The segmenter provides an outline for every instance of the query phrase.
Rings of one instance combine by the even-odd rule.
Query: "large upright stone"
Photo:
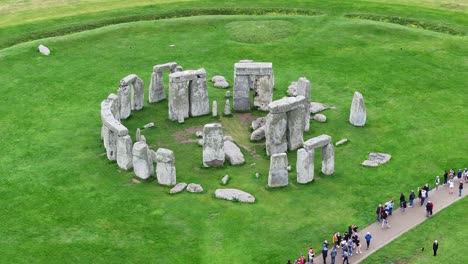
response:
[[[305,116],[304,131],[309,131],[310,127],[310,111],[311,91],[311,87],[310,83],[308,79],[304,77],[300,77],[296,84],[297,86],[297,95],[300,96],[304,96],[305,98],[304,104],[305,110],[306,111]]]
[[[152,103],[164,100],[166,97],[164,89],[163,71],[162,73],[162,71],[152,72],[151,79],[149,93],[149,102]]]
[[[334,174],[335,170],[334,161],[334,145],[331,143],[328,144],[322,147],[322,173],[326,175],[330,175]]]
[[[225,160],[225,156],[223,138],[224,137],[221,124],[217,123],[212,124],[205,124],[203,131],[203,141],[204,139],[203,148],[203,165],[206,167],[218,167],[223,166]]]
[[[227,116],[231,115],[231,113],[230,100],[228,99],[226,99],[225,104],[224,111],[224,115]]]
[[[170,149],[159,148],[156,153],[156,172],[158,183],[162,185],[172,186],[176,184],[176,175],[175,160],[173,151],[169,150]]]
[[[278,187],[287,186],[288,184],[288,175],[287,166],[288,162],[286,153],[281,153],[277,154],[273,154],[270,158],[270,167],[268,179],[268,186],[271,187]]]
[[[234,66],[234,111],[246,111],[250,110],[250,89],[254,89],[254,106],[263,111],[267,110],[268,104],[272,101],[274,82],[274,77],[272,67],[272,63],[250,62],[246,63],[236,63]]]
[[[212,104],[212,117],[217,117],[218,113],[217,106],[217,101],[213,101]]]
[[[271,101],[272,103],[273,93],[273,79],[272,75],[260,75],[255,77],[254,92],[254,106],[258,108],[259,110],[266,111],[268,110],[268,105]]]
[[[136,176],[142,179],[147,179],[154,175],[153,159],[150,151],[146,143],[141,141],[135,143],[132,150],[133,156],[133,163],[134,171]]]
[[[185,118],[189,117],[189,82],[184,80],[180,80],[176,78],[170,78],[174,75],[179,74],[182,72],[177,72],[170,75],[169,86],[169,119],[174,121],[179,119],[180,114]]]
[[[111,101],[111,112],[114,117],[117,121],[120,121],[120,103],[118,95],[111,93],[108,97]]]
[[[115,119],[113,113],[112,113],[116,100],[111,98],[108,98],[101,102],[101,119],[103,127],[101,130],[103,140],[106,151],[107,156],[109,160],[116,160],[117,152],[117,141],[118,137],[124,136],[128,135],[128,129]]]
[[[127,85],[123,85],[125,86],[120,86],[118,90],[118,94],[120,107],[120,118],[122,119],[126,119],[130,116],[131,112],[131,91],[129,86]]]
[[[287,141],[289,150],[294,150],[300,147],[302,147],[303,143],[303,137],[305,117],[304,116],[306,112],[304,105],[299,105],[298,107],[292,110],[287,112]]]
[[[143,82],[141,78],[134,74],[130,74],[122,79],[120,82],[121,87],[122,86],[126,86],[127,84],[130,88],[131,96],[131,110],[140,110],[143,108],[144,104],[144,91]]]
[[[210,113],[210,109],[209,102],[207,86],[206,81],[206,73],[204,69],[198,70],[196,76],[190,83],[190,98],[189,96],[190,104],[190,116],[200,116],[205,115]]]
[[[133,166],[132,142],[131,136],[127,135],[122,137],[118,137],[117,144],[117,163],[120,168],[124,170],[128,170],[132,168]]]
[[[235,76],[233,94],[233,109],[236,111],[249,111],[250,109],[250,93],[249,78],[248,74],[243,76]]]
[[[283,153],[287,151],[287,141],[286,137],[287,123],[287,117],[286,113],[279,113],[275,114],[269,113],[266,117],[265,131],[266,145],[266,151],[269,156],[273,154],[279,153]]]
[[[366,110],[364,100],[362,94],[356,91],[354,94],[351,106],[349,120],[350,123],[355,126],[364,126],[366,122]]]
[[[314,156],[315,150],[307,151],[303,148],[300,148],[297,152],[297,161],[296,166],[297,178],[297,182],[301,184],[305,184],[310,182],[313,180],[314,176]]]

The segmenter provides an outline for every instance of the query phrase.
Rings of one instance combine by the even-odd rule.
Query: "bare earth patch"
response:
[[[174,138],[180,143],[191,143],[196,142],[199,140],[197,139],[193,139],[193,138],[195,135],[196,131],[203,131],[203,126],[192,126],[194,127],[190,127],[184,130],[180,130],[174,133]]]

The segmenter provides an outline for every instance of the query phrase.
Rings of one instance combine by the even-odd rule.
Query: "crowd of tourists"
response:
[[[349,258],[354,254],[362,254],[361,248],[362,244],[361,240],[358,235],[358,226],[352,224],[341,236],[340,232],[333,233],[331,246],[327,240],[324,241],[320,250],[323,258],[323,263],[327,263],[328,256],[330,255],[330,263],[335,264],[336,258],[340,250],[342,263],[348,264]],[[417,197],[415,191],[411,190],[407,201],[404,193],[400,193],[399,206],[402,213],[405,213],[407,207],[411,208],[417,204],[421,207],[426,206],[426,217],[430,217],[433,213],[434,204],[429,198],[430,185],[427,183],[423,186],[417,188]],[[466,168],[463,170],[459,169],[456,175],[454,170],[450,168],[449,172],[445,171],[443,178],[443,184],[448,185],[450,194],[453,194],[454,181],[458,179],[458,193],[461,197],[463,188],[463,182],[468,183],[468,169]],[[395,204],[393,200],[390,200],[383,204],[379,204],[376,210],[376,214],[377,222],[381,223],[381,229],[390,227],[388,218],[392,215]],[[306,256],[302,255],[292,263],[290,259],[286,264],[308,264],[312,263],[315,256],[315,250],[310,247]],[[366,242],[366,248],[368,251],[372,237],[368,231],[364,238]],[[441,182],[440,176],[436,176],[435,181],[435,188],[438,189]],[[436,256],[436,252],[438,245],[436,240],[434,244],[434,256]],[[415,205],[416,198],[418,199]]]

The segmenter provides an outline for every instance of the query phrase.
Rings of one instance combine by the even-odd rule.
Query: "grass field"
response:
[[[3,217],[0,226],[0,263],[61,263],[65,262],[96,263],[135,262],[166,263],[282,263],[299,255],[352,223],[364,226],[373,221],[374,205],[426,182],[449,167],[460,168],[467,165],[468,119],[466,97],[468,41],[465,36],[456,36],[389,23],[347,18],[342,14],[375,11],[384,4],[332,1],[328,4],[299,2],[293,7],[317,11],[316,15],[274,13],[258,16],[235,15],[201,16],[118,24],[52,38],[27,42],[0,50],[0,77],[4,82],[1,88],[0,121],[1,144],[4,154],[0,160],[0,213]],[[175,152],[178,181],[201,183],[206,191],[199,195],[186,193],[170,196],[167,188],[151,183],[134,185],[129,182],[134,173],[122,171],[102,155],[104,149],[99,139],[100,129],[99,104],[110,93],[116,91],[120,79],[131,72],[143,78],[147,90],[152,65],[175,60],[186,69],[206,68],[209,77],[222,74],[232,83],[233,63],[246,58],[273,62],[275,74],[275,99],[284,96],[289,83],[304,75],[312,81],[312,100],[337,106],[337,110],[326,110],[327,124],[312,123],[305,139],[325,133],[335,139],[348,138],[351,142],[336,149],[336,174],[325,178],[317,165],[315,181],[308,185],[296,185],[294,171],[290,173],[290,185],[286,188],[266,189],[269,162],[262,145],[249,142],[250,130],[239,114],[215,119],[209,116],[188,119],[181,125],[167,120],[167,101],[145,105],[145,109],[124,122],[133,137],[137,128],[153,120],[157,127],[142,131],[153,150],[163,146]],[[12,20],[0,20],[0,43],[37,36],[33,32],[67,31],[67,27],[120,16],[170,11],[177,7],[233,8],[236,2],[159,3],[151,7],[137,7],[90,13],[91,3],[70,4],[40,13],[36,7],[14,7],[15,1],[6,1],[1,8]],[[226,134],[233,136],[236,142],[248,147],[245,165],[215,169],[202,169],[202,149],[196,145],[194,132],[208,122],[222,122]],[[464,32],[468,25],[468,19],[459,12],[419,7],[421,11],[415,18],[444,24]],[[227,186],[251,192],[258,201],[251,205],[215,200],[213,193],[225,173],[233,177]],[[347,121],[352,95],[357,89],[365,96],[369,122],[364,129],[352,127]],[[367,169],[359,165],[370,151],[387,152],[393,155],[392,162],[376,169]],[[465,217],[466,198],[427,223]],[[414,7],[389,4],[375,12],[381,15],[409,14]],[[285,7],[287,2],[266,2],[249,3],[253,8]],[[438,260],[448,263],[459,250],[448,246]],[[224,101],[224,90],[218,90],[209,85],[210,100]],[[41,56],[36,52],[39,43],[51,47],[52,56]],[[374,264],[383,260],[381,256],[398,251],[392,244],[386,253],[377,253]],[[418,228],[408,234],[410,238],[425,230]],[[287,155],[291,164],[295,165],[295,152]],[[120,8],[126,3],[117,0],[111,7]],[[414,264],[426,259],[416,254]],[[404,258],[413,261],[408,250]],[[458,236],[446,238],[456,243]],[[60,8],[74,10],[70,15]],[[29,24],[28,16],[37,22]],[[265,113],[253,112],[258,117]]]

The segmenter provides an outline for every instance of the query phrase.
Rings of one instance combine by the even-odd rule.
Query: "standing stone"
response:
[[[107,145],[106,149],[106,153],[109,160],[114,161],[116,160],[117,148],[117,137],[118,137],[112,129],[108,128],[107,133],[108,135],[104,137],[104,142],[105,147]]]
[[[250,102],[250,89],[254,89],[254,106],[261,110],[266,111],[269,103],[272,101],[274,82],[274,78],[272,66],[272,63],[250,62],[252,63],[236,63],[234,66],[234,111],[247,111],[251,109]]]
[[[204,139],[203,148],[203,163],[204,167],[218,167],[223,166],[225,159],[224,145],[223,138],[223,133],[221,124],[217,123],[212,124],[205,124],[203,131],[203,141]]]
[[[153,163],[153,159],[148,147],[146,143],[142,142],[136,142],[133,146],[133,151],[132,149],[133,157],[133,163],[134,171],[136,176],[142,179],[147,179],[153,175],[154,173]]]
[[[286,153],[281,153],[277,154],[273,154],[270,159],[270,167],[268,179],[268,186],[271,187],[278,187],[287,186],[288,184],[288,175],[287,166],[288,162]]]
[[[156,172],[158,183],[162,185],[172,186],[176,184],[176,175],[175,160],[173,151],[163,148],[159,148],[156,153]]]
[[[327,175],[331,175],[334,174],[335,170],[334,165],[334,146],[331,142],[323,147],[322,148],[322,170],[323,174]]]
[[[221,183],[224,185],[226,185],[229,179],[229,177],[230,176],[226,175],[221,179]]]
[[[139,110],[143,109],[144,103],[144,87],[143,80],[137,76],[136,77],[133,83],[131,84],[133,89],[132,88],[133,95],[131,109],[134,110]]]
[[[287,123],[287,117],[286,113],[279,113],[275,114],[269,113],[266,117],[265,131],[266,145],[266,151],[269,156],[273,154],[280,153],[285,153],[287,150],[287,141],[286,137]]]
[[[117,144],[117,163],[120,168],[124,170],[128,170],[132,168],[133,166],[132,142],[131,136],[127,135],[122,137],[118,137]]]
[[[227,116],[231,115],[231,112],[230,101],[228,98],[225,103],[224,111],[224,115]]]
[[[218,102],[214,101],[212,103],[212,115],[213,117],[217,117],[217,103]]]
[[[209,102],[207,86],[206,81],[206,74],[204,70],[198,70],[199,74],[197,74],[196,79],[192,80],[189,87],[190,95],[189,99],[190,101],[190,116],[194,117],[209,114],[210,111],[209,106]]]
[[[259,110],[266,111],[268,110],[268,105],[271,101],[272,103],[273,93],[273,84],[272,75],[265,75],[261,76],[256,76],[255,80],[254,89],[254,106],[258,108]]]
[[[305,117],[304,118],[305,112],[306,114],[304,105],[301,105],[296,108],[292,110],[287,112],[287,142],[289,150],[295,150],[303,145],[303,137]]]
[[[250,92],[249,77],[248,75],[238,76],[236,74],[234,82],[233,97],[234,98],[233,103],[233,107],[235,111],[246,111],[250,110]]]
[[[226,98],[230,98],[231,96],[231,95],[230,91],[226,91],[225,96]]]
[[[362,94],[356,91],[354,94],[351,106],[349,121],[352,125],[357,126],[364,126],[366,122],[366,110],[364,100]]]
[[[151,76],[151,79],[149,93],[149,102],[152,103],[160,101],[165,99],[166,97],[164,89],[164,85],[163,74],[162,70],[158,70],[157,72],[153,72]]]
[[[120,103],[118,95],[111,93],[108,97],[111,101],[111,112],[114,118],[115,119],[120,122]]]
[[[169,119],[174,121],[179,119],[179,115],[183,115],[184,118],[189,118],[189,82],[182,79],[182,80],[177,79],[177,74],[182,74],[181,72],[177,72],[169,75],[170,78],[169,83]],[[173,79],[173,75],[176,75]]]
[[[304,77],[301,77],[297,82],[297,93],[298,97],[300,95],[304,96],[306,100],[304,102],[305,112],[306,110],[305,116],[304,131],[309,131],[310,129],[310,111],[311,91],[311,87],[310,83],[308,79]]]
[[[130,87],[127,85],[123,85],[125,86],[120,86],[118,90],[118,94],[120,107],[120,118],[122,119],[126,119],[130,116],[131,112],[131,94]]]
[[[297,161],[296,165],[297,177],[297,182],[301,184],[305,184],[310,182],[313,180],[314,176],[314,150],[308,151],[307,152],[304,148],[300,148],[297,152]]]
[[[135,140],[136,142],[141,141],[141,133],[139,128],[138,127],[136,131]]]

